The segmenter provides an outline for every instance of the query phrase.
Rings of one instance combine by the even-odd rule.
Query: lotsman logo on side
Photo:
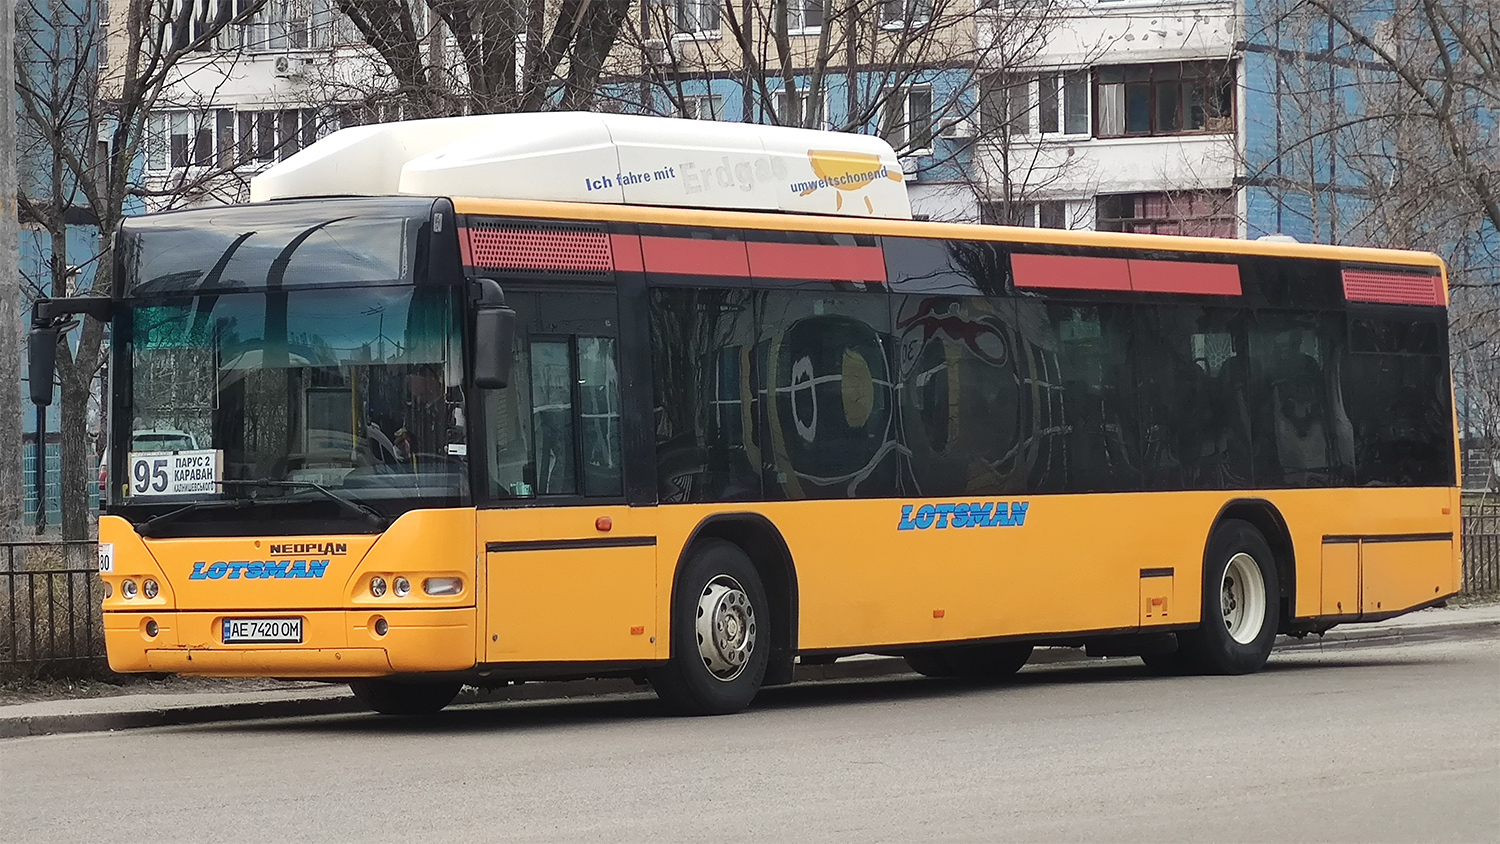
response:
[[[953,504],[902,505],[902,510],[897,530],[914,530],[989,527],[1023,527],[1030,502],[1020,501],[1012,502],[994,501]]]
[[[263,561],[219,561],[211,563],[204,561],[195,562],[189,580],[322,578],[329,564],[330,560],[267,560]]]

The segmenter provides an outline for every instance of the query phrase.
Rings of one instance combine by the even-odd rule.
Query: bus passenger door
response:
[[[646,660],[654,655],[656,605],[654,511],[650,509],[625,506],[617,320],[614,293],[576,290],[507,294],[520,319],[511,386],[485,395],[482,446],[489,490],[478,514],[478,539],[484,558],[486,636],[483,660],[490,663]]]

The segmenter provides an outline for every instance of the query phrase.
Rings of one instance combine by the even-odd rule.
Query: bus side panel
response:
[[[756,511],[766,516],[782,533],[793,555],[799,587],[799,647],[806,650],[874,648],[911,643],[1127,629],[1146,623],[1191,624],[1199,621],[1204,546],[1215,517],[1228,502],[1238,498],[1268,499],[1284,515],[1295,548],[1297,616],[1322,616],[1323,538],[1330,535],[1435,534],[1457,530],[1448,489],[1362,489],[1036,496],[1006,500],[1005,504],[1027,503],[1025,518],[991,526],[996,499],[970,499],[968,506],[991,504],[984,527],[949,515],[918,518],[922,504],[955,504],[954,499],[778,502],[750,505],[662,505],[658,621],[666,629],[671,575],[688,534],[710,513]],[[1424,603],[1457,590],[1445,550],[1438,566],[1414,544],[1388,543],[1381,551],[1381,574],[1393,599],[1380,599],[1384,615]],[[1144,619],[1142,573],[1159,576],[1172,571],[1169,617]]]
[[[1381,546],[1374,556],[1381,584],[1378,589],[1392,596],[1374,599],[1382,605],[1378,611],[1371,602],[1362,613],[1387,615],[1425,604],[1458,591],[1460,584],[1451,563],[1451,541],[1462,528],[1451,488],[1362,488],[1283,490],[1261,494],[1281,512],[1292,538],[1296,563],[1296,617],[1338,616],[1345,619],[1357,613],[1358,597],[1347,582],[1351,562],[1355,565],[1353,576],[1369,590],[1371,546]],[[1324,583],[1341,584],[1338,594],[1323,595]],[[1340,543],[1358,547],[1356,551],[1325,552]],[[1434,541],[1391,541],[1441,536]],[[1336,567],[1325,572],[1325,563]]]
[[[642,661],[665,657],[666,637],[658,635],[657,535],[655,509],[610,505],[567,507],[489,509],[479,511],[477,540],[484,560],[486,640],[483,659],[491,663]]]

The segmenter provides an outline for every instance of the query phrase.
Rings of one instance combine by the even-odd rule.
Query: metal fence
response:
[[[1463,502],[1463,592],[1469,595],[1500,592],[1500,500],[1481,499]]]
[[[96,543],[87,541],[69,541],[0,543],[0,680],[51,675],[73,677],[92,675],[107,670],[100,610],[104,586],[97,576]]]

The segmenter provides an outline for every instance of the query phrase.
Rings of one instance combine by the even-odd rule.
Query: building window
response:
[[[227,20],[242,9],[244,3],[231,0],[166,0],[163,7],[166,18],[169,22],[171,34],[171,49],[178,51],[191,49],[197,51],[210,49],[213,45],[207,34],[222,16]]]
[[[1099,137],[1170,135],[1197,133],[1224,133],[1233,131],[1234,73],[1230,63],[1186,62],[1097,68],[1095,72],[1095,134]]]
[[[674,0],[674,14],[677,33],[681,35],[704,36],[716,36],[720,29],[720,10],[717,0]]]
[[[284,160],[315,141],[321,134],[316,112],[309,109],[286,109],[239,112],[237,116],[239,161],[243,163],[280,161]]]
[[[809,112],[813,107],[813,93],[804,87],[790,91],[783,89],[772,92],[772,111],[779,125],[819,128],[823,127],[826,97],[818,96],[815,110]],[[790,109],[788,105],[789,94],[791,102]]]
[[[1028,105],[1030,81],[1028,77],[1012,74],[991,74],[979,78],[979,121],[981,133],[986,137],[997,138],[1003,135],[1023,135],[1029,133]]]
[[[146,166],[149,171],[194,167],[227,166],[228,159],[215,157],[222,154],[223,132],[232,122],[232,113],[227,110],[200,111],[173,111],[154,114],[149,118],[146,142]]]
[[[786,4],[787,12],[787,29],[790,34],[816,34],[821,30],[823,19],[823,0],[787,0]]]
[[[1019,136],[1057,134],[1088,135],[1089,91],[1087,70],[1050,71],[1033,77],[1011,74],[995,74],[981,78],[979,82],[979,105],[981,130],[991,138],[1004,134]]]
[[[879,22],[882,27],[891,28],[913,27],[924,25],[930,20],[932,11],[932,0],[881,0],[879,7]]]
[[[1059,199],[1034,202],[981,202],[979,206],[980,222],[986,225],[1006,225],[1036,228],[1065,229],[1071,228],[1068,219],[1068,203]]]
[[[1232,190],[1172,193],[1123,194],[1100,196],[1097,200],[1097,231],[1107,231],[1232,238],[1237,237],[1236,196]]]
[[[353,24],[338,11],[335,0],[267,0],[264,6],[242,25],[226,29],[221,38],[223,48],[243,48],[252,52],[275,52],[304,49],[323,49],[350,43],[356,40]],[[246,5],[249,0],[235,0]]]
[[[899,155],[910,155],[921,154],[931,150],[933,121],[932,94],[930,88],[923,85],[889,90],[883,111],[883,126],[886,130],[884,137]]]
[[[146,142],[146,166],[149,171],[212,166],[227,170],[239,165],[284,160],[327,133],[313,109],[291,109],[236,112],[228,108],[201,112],[177,111],[154,114],[149,118]]]
[[[704,95],[682,95],[679,112],[679,116],[687,119],[710,120],[719,120],[722,116],[722,96],[714,93]]]
[[[1089,74],[1086,69],[1041,74],[1038,78],[1038,131],[1042,134],[1088,135],[1089,130]]]

